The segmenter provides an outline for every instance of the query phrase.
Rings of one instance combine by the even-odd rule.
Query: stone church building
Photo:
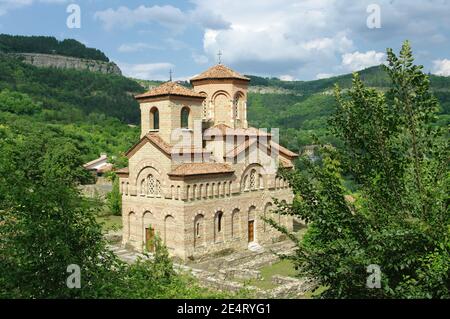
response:
[[[297,154],[279,145],[275,133],[247,126],[247,94],[249,79],[219,63],[191,79],[192,90],[170,81],[135,97],[140,104],[141,116],[141,139],[126,154],[129,160],[129,167],[118,171],[122,196],[123,244],[140,251],[154,249],[154,237],[159,236],[171,254],[184,260],[199,257],[226,249],[243,250],[278,241],[281,234],[263,221],[261,217],[272,217],[292,231],[293,218],[271,213],[275,206],[273,198],[291,203],[293,194],[287,183],[277,175],[277,167],[292,168]]]

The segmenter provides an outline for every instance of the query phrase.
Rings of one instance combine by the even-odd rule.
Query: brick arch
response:
[[[217,97],[217,96],[221,95],[225,95],[229,100],[231,100],[231,96],[227,91],[223,90],[217,90],[219,91],[215,91],[212,95],[211,98],[212,102],[213,100],[214,102]]]
[[[252,163],[239,170],[236,175],[237,177],[238,175],[238,184],[241,190],[242,188],[242,183],[245,177],[249,174],[252,169],[255,169],[259,179],[259,175],[262,175],[264,185],[267,186],[267,175],[264,168],[261,164],[257,163]]]
[[[231,238],[237,238],[241,236],[242,230],[241,222],[242,214],[241,209],[237,207],[233,209],[231,215]]]
[[[147,160],[143,160],[139,162],[138,162],[137,166],[130,172],[129,180],[137,182],[137,178],[142,170],[148,167],[154,168],[153,169],[160,175],[162,174],[161,170],[157,168],[159,166],[152,161]]]
[[[193,217],[194,231],[194,247],[203,246],[205,242],[206,235],[205,218],[206,220],[205,215],[199,212]]]
[[[164,218],[164,223],[163,227],[164,231],[164,243],[168,249],[175,249],[177,235],[176,230],[176,224],[175,217],[171,214],[166,214]]]
[[[273,204],[272,202],[268,202],[264,205],[263,216],[264,218],[268,218],[269,217],[267,216],[272,214]],[[263,223],[263,232],[267,232],[268,230],[268,226],[266,222],[264,220]],[[269,216],[273,219],[273,216]]]
[[[131,240],[136,240],[138,235],[137,225],[138,216],[135,211],[131,210],[130,210],[127,215],[127,221],[128,239]]]
[[[142,224],[141,222],[142,228],[142,236],[144,243],[145,241],[145,229],[149,227],[151,227],[156,230],[155,219],[154,213],[147,209],[143,209],[142,216],[141,215],[142,220]]]

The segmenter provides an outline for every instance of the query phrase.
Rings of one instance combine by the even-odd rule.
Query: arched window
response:
[[[222,225],[223,219],[223,212],[220,211],[216,213],[215,218],[215,222],[214,241],[216,242],[223,241],[224,239],[223,224]]]
[[[232,238],[235,238],[240,236],[240,225],[239,208],[238,210],[237,208],[233,210],[232,217],[232,231],[231,229],[232,234]]]
[[[197,239],[199,236],[200,238],[200,222],[197,222],[196,225],[196,229],[195,231]]]
[[[194,242],[194,247],[197,247],[203,245],[204,241],[204,231],[203,227],[204,224],[203,219],[204,221],[204,216],[201,214],[200,214],[196,216],[194,222],[195,233]]]
[[[219,212],[217,219],[217,228],[218,232],[221,232],[222,230],[222,221],[223,213],[221,212]]]
[[[150,112],[150,128],[154,130],[159,130],[159,110],[155,107],[153,107]]]
[[[151,174],[149,175],[148,175],[147,179],[141,183],[141,194],[145,194],[149,196],[160,196],[161,194],[161,185],[159,181],[155,179],[155,177]]]
[[[189,108],[185,107],[183,107],[181,111],[181,128],[189,128],[189,118],[190,112]]]

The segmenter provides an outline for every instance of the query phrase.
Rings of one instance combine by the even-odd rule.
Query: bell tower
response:
[[[250,79],[232,70],[219,62],[219,64],[215,65],[199,75],[193,77],[190,81],[193,86],[194,91],[204,96],[202,118],[205,122],[209,122],[213,125],[224,124],[233,128],[248,128],[247,115],[247,96],[248,86]]]
[[[184,132],[188,133],[192,133],[195,120],[202,120],[202,107],[205,96],[173,82],[169,81],[142,94],[135,96],[140,105],[141,113],[141,138],[149,133],[157,134],[168,144],[172,145],[172,132],[176,129],[180,129]]]

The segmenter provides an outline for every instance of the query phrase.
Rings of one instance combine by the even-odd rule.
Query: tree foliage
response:
[[[135,264],[129,265],[119,260],[108,248],[100,226],[95,219],[95,207],[81,196],[78,185],[92,176],[83,169],[79,150],[76,145],[59,139],[45,131],[38,135],[26,135],[21,132],[14,132],[0,125],[0,270],[0,298],[204,298],[225,297],[229,295],[215,293],[200,287],[189,275],[176,273],[165,246],[159,241],[155,242],[156,252],[153,259],[139,259]],[[67,267],[74,264],[81,268],[81,289],[69,289],[66,284],[68,276]]]
[[[45,36],[16,36],[4,34],[0,34],[0,52],[15,53],[32,53],[55,54],[102,61],[109,62],[109,60],[104,53],[97,49],[92,48],[88,48],[83,44],[73,39],[65,39],[59,42],[55,37]]]
[[[303,165],[304,169],[293,173],[283,172],[296,193],[293,205],[281,205],[280,213],[289,214],[303,218],[310,226],[305,237],[300,243],[294,260],[301,273],[316,278],[320,284],[328,288],[321,297],[344,298],[450,298],[450,215],[448,209],[448,191],[449,181],[448,166],[449,150],[444,129],[432,125],[439,107],[437,100],[431,93],[429,78],[422,71],[422,67],[414,65],[412,53],[409,43],[405,42],[398,56],[388,49],[388,65],[386,69],[392,83],[391,89],[385,93],[366,87],[357,74],[354,75],[352,88],[345,94],[336,86],[337,107],[331,122],[333,133],[343,141],[343,147],[339,150],[329,147],[321,147],[321,161],[314,163],[304,160]],[[372,264],[379,265],[381,269],[381,289],[370,289],[365,286],[368,278],[367,267]],[[343,185],[342,171],[350,172],[359,186],[355,202],[349,201],[348,192]]]
[[[119,179],[116,174],[113,174],[112,178],[111,176],[113,186],[111,192],[108,193],[107,198],[107,202],[109,209],[110,212],[114,215],[120,216],[122,213],[122,199],[120,191]]]

